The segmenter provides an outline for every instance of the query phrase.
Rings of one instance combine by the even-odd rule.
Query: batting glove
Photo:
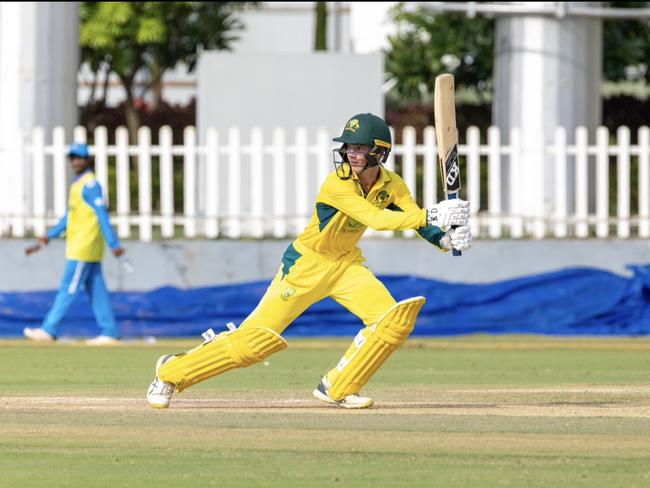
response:
[[[448,231],[440,240],[440,245],[447,250],[452,250],[465,251],[471,247],[472,239],[471,231],[469,226],[461,226]]]
[[[433,206],[433,208],[427,210],[427,223],[438,227],[459,226],[465,226],[468,224],[469,216],[469,202],[459,199],[454,199],[452,200],[445,200]]]

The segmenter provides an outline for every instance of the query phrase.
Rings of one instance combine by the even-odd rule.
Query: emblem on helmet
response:
[[[354,118],[356,119],[351,119],[346,125],[345,129],[343,130],[348,131],[355,132],[359,129],[360,125],[358,119]]]

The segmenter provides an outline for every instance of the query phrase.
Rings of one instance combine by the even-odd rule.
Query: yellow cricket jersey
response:
[[[101,262],[104,249],[104,241],[96,211],[91,205],[84,200],[83,193],[85,185],[98,185],[93,172],[88,171],[71,184],[68,203],[69,207],[67,217],[66,240],[67,238],[66,255],[67,259],[89,262]]]
[[[367,195],[355,173],[351,178],[346,180],[339,178],[335,171],[329,175],[322,186],[316,199],[315,212],[310,223],[294,243],[297,250],[302,254],[305,248],[330,258],[338,258],[356,249],[358,242],[368,227],[377,230],[402,230],[415,229],[423,237],[439,247],[439,239],[445,234],[439,228],[426,225],[426,210],[420,208],[413,199],[408,188],[400,176],[380,166],[380,172],[376,183]]]

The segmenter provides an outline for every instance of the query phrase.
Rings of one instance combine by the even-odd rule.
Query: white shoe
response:
[[[100,346],[115,345],[120,343],[119,339],[111,336],[101,335],[94,338],[86,340],[85,343],[86,345],[95,346]]]
[[[163,381],[158,378],[158,369],[163,364],[175,356],[170,355],[165,355],[160,357],[156,365],[156,376],[154,380],[150,385],[146,395],[147,401],[152,407],[161,409],[168,408],[172,396],[175,390],[175,385],[172,383]]]
[[[40,328],[24,328],[23,333],[26,338],[34,341],[45,342],[51,342],[55,341],[55,337],[47,332],[43,329],[39,327]]]
[[[360,396],[356,394],[349,395],[340,400],[335,400],[329,396],[327,380],[323,377],[316,389],[313,390],[313,395],[318,399],[327,403],[337,405],[343,408],[356,409],[368,408],[372,406],[374,402],[372,398]]]

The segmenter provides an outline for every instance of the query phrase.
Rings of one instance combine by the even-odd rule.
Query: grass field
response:
[[[348,341],[290,341],[290,348],[249,369],[230,372],[176,395],[169,410],[149,410],[143,397],[160,354],[185,350],[197,342],[167,340],[154,346],[138,344],[99,349],[70,345],[37,346],[20,341],[0,341],[0,484],[3,488],[64,486],[103,487],[141,486],[146,487],[318,487],[325,486],[382,487],[650,487],[650,339],[557,339],[533,337],[479,337],[418,341],[397,352],[364,391],[376,399],[375,409],[353,412],[324,405],[310,396],[321,374],[337,361]]]

